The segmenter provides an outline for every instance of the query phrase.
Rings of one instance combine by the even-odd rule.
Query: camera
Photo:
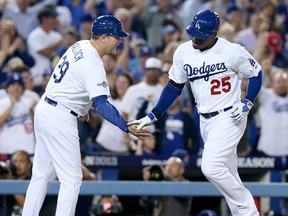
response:
[[[2,161],[0,161],[0,176],[3,176],[9,174],[10,171],[14,177],[15,176],[17,175],[16,170],[16,168],[14,164],[10,161],[6,162]]]
[[[120,215],[120,214],[123,210],[123,208],[121,202],[119,202],[118,197],[114,195],[103,195],[100,199],[98,203],[92,207],[92,213],[94,213],[97,215]]]
[[[154,165],[149,168],[150,176],[149,181],[161,181],[165,178],[164,177],[161,167],[157,165]]]

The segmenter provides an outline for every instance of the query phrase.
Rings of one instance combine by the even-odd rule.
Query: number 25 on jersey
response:
[[[213,86],[210,88],[211,95],[218,95],[222,93],[222,92],[227,93],[231,90],[231,83],[229,82],[230,78],[230,76],[222,78],[220,80],[216,79],[211,80],[210,84]]]

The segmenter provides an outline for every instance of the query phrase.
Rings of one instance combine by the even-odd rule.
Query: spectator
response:
[[[0,25],[0,36],[1,40],[0,55],[0,67],[1,69],[3,65],[7,57],[8,53],[9,46],[10,42],[9,30],[4,28],[3,29],[3,25]],[[3,73],[2,70],[0,70],[0,88],[1,86],[1,85],[6,78],[6,73]]]
[[[53,72],[46,72],[42,75],[43,79],[42,86],[42,90],[43,91],[39,92],[39,94],[41,97],[44,93],[47,85],[51,77],[52,73]]]
[[[163,61],[171,61],[171,62],[173,61],[173,57],[174,53],[177,48],[181,43],[180,41],[172,41],[170,42],[169,42],[166,46],[163,51]]]
[[[233,25],[232,26],[229,22],[225,22],[221,24],[220,25],[218,35],[223,38],[231,42],[233,42],[235,37],[235,29]]]
[[[271,31],[267,34],[266,38],[269,49],[274,54],[274,58],[273,65],[280,68],[284,68],[287,69],[288,67],[288,56],[283,53],[283,40],[280,33],[279,33],[275,31]]]
[[[55,53],[55,56],[53,57],[52,64],[52,68],[54,68],[61,57],[71,45],[72,45],[77,41],[81,38],[80,37],[77,31],[73,29],[70,29],[65,32],[64,33],[63,38],[63,42],[58,48]]]
[[[159,216],[174,216],[178,215],[185,216],[189,216],[190,214],[192,201],[192,197],[175,197],[169,196],[167,197],[163,197],[159,198],[159,197],[152,198],[142,197],[141,201],[143,205],[151,208],[147,210],[148,215]],[[163,181],[170,181],[179,182],[179,183],[188,181],[184,176],[185,170],[185,166],[183,162],[180,158],[172,156],[168,159],[165,168],[163,169],[153,166],[149,169],[147,167],[143,169],[143,178],[145,181],[150,180],[156,180],[154,176],[164,176]],[[149,206],[149,203],[153,204]],[[157,179],[160,180],[162,179]]]
[[[163,22],[169,20],[175,23],[179,30],[183,28],[183,22],[182,18],[179,14],[179,13],[176,9],[172,7],[172,0],[156,0],[157,5],[155,6],[151,6],[145,1],[143,2],[145,2],[142,7],[142,11],[140,15],[140,18],[143,23],[146,30],[146,33],[148,44],[154,51],[158,50],[162,45],[162,38],[161,34],[158,33],[161,28],[162,30]]]
[[[21,96],[25,88],[23,79],[21,73],[13,73],[8,76],[6,84],[7,97],[0,99],[0,126],[1,130],[0,135],[0,149],[1,153],[11,154],[18,150],[25,150],[30,154],[34,154],[35,142],[33,127],[33,116],[34,114],[33,109],[36,103],[36,102],[30,99]],[[17,134],[17,136],[13,135]]]
[[[121,20],[123,27],[124,30],[129,33],[128,40],[129,38],[129,43],[127,44],[120,44],[117,48],[120,52],[122,51],[125,45],[130,47],[129,48],[128,53],[129,55],[127,59],[127,60],[135,58],[135,53],[133,53],[133,50],[130,44],[133,38],[138,39],[143,39],[143,36],[139,33],[132,30],[133,15],[131,11],[125,8],[119,8],[114,12],[114,16]]]
[[[180,13],[184,23],[184,26],[188,26],[190,24],[190,20],[192,20],[194,16],[198,11],[202,10],[204,6],[206,1],[204,0],[185,0],[182,4],[180,8]]]
[[[57,1],[58,0],[44,0],[33,5],[32,5],[30,0],[17,0],[16,2],[17,4],[15,8],[13,7],[7,7],[3,10],[3,14],[2,18],[8,18],[12,19],[16,26],[17,31],[21,37],[25,40],[27,40],[29,33],[35,29],[39,24],[37,19],[37,15],[41,9],[47,5],[56,5]]]
[[[246,28],[246,14],[244,10],[240,10],[236,9],[232,11],[228,14],[228,20],[227,20],[234,28],[236,33],[237,33]]]
[[[255,51],[257,42],[258,40],[258,36],[260,29],[263,24],[261,24],[265,21],[263,18],[260,13],[253,13],[250,18],[250,22],[248,27],[240,31],[236,37],[234,41],[245,47],[250,53],[253,53]]]
[[[39,95],[35,92],[32,90],[34,90],[34,86],[33,81],[30,74],[29,68],[25,65],[22,63],[18,65],[16,65],[10,68],[9,74],[14,72],[18,72],[22,75],[24,84],[24,91],[22,95],[20,96],[22,97],[33,100],[36,104],[40,99]],[[0,89],[0,99],[7,96],[7,92],[6,89]],[[13,57],[8,63],[12,62],[14,59]]]
[[[117,128],[109,122],[107,120],[103,119],[100,130],[96,139],[96,143],[97,143],[101,146],[100,150],[104,151],[108,151],[118,153],[123,153],[128,152],[128,148],[125,144],[124,136],[123,131],[122,131],[118,128]],[[113,97],[109,99],[109,102],[115,106],[117,108],[121,107],[122,105],[125,106],[127,105],[123,103],[123,98],[127,90],[132,84],[132,78],[127,74],[122,73],[118,76],[115,82],[115,92]]]
[[[137,55],[136,56],[138,63],[136,67],[132,68],[130,73],[135,83],[140,83],[138,82],[143,81],[143,79],[145,76],[145,63],[147,59],[153,56],[153,52],[151,48],[148,45],[144,44],[146,45],[142,45],[139,50],[139,54]]]
[[[109,84],[109,87],[113,93],[115,90],[115,80],[116,80],[118,75],[118,71],[120,68],[117,64],[117,55],[116,55],[112,53],[107,53],[102,57],[104,66],[106,72],[106,76]]]
[[[287,69],[288,67],[288,57],[285,53],[284,49],[283,48],[283,41],[279,32],[273,31],[263,31],[259,37],[259,38],[255,51],[253,55],[257,60],[261,61],[268,56],[272,59],[272,65],[280,68]]]
[[[84,15],[81,19],[80,28],[79,30],[80,38],[80,39],[85,40],[89,40],[91,37],[91,24],[93,20],[93,17],[89,14]]]
[[[260,104],[259,111],[261,122],[261,129],[260,136],[258,144],[258,150],[263,152],[267,155],[272,156],[284,156],[288,155],[288,142],[286,138],[288,129],[288,90],[288,78],[287,73],[283,72],[277,72],[273,77],[272,88],[268,89],[263,87],[259,96],[259,100]]]
[[[96,205],[93,206],[92,212],[96,214],[94,215],[105,216],[103,215],[119,216],[123,210],[122,204],[119,200],[119,198],[115,195],[103,195],[98,198]]]
[[[181,99],[182,98],[178,97],[169,108],[163,115],[155,125],[159,131],[163,132],[157,135],[157,141],[157,149],[156,149],[159,154],[165,155],[169,155],[171,156],[173,152],[177,149],[183,149],[187,150],[191,154],[197,154],[199,150],[200,144],[200,136],[197,131],[195,124],[190,114],[182,110],[181,105]],[[140,119],[146,115],[144,111],[147,109],[147,105],[149,98],[143,104],[143,105],[140,109],[136,119]]]
[[[103,1],[87,0],[85,4],[85,9],[87,12],[94,13],[95,16],[109,15],[113,15],[115,11],[120,5],[119,5],[121,1],[117,0],[107,0]],[[96,15],[95,13],[96,11]]]
[[[264,56],[260,63],[261,63],[262,69],[263,67],[264,75],[263,86],[267,88],[271,88],[272,84],[272,79],[276,72],[283,70],[284,69],[278,68],[280,67],[273,66],[273,56],[269,55],[265,56]]]
[[[68,9],[70,13],[72,18],[71,23],[71,27],[77,31],[79,31],[80,30],[81,20],[83,16],[88,15],[91,13],[86,12],[85,7],[86,0],[76,0],[72,1],[68,0],[59,0],[58,5],[60,5]]]
[[[147,110],[154,106],[156,102],[160,95],[160,93],[163,87],[159,81],[159,79],[161,72],[162,62],[158,58],[151,57],[146,60],[145,65],[145,79],[142,81],[128,88],[123,98],[122,105],[120,109],[122,111],[122,115],[124,119],[129,120],[135,119],[140,108],[144,102],[148,95],[151,95],[151,99],[148,104],[148,109]],[[126,135],[126,145],[130,148],[127,150],[135,150],[135,146],[133,141],[131,142],[130,136]]]
[[[35,61],[35,65],[31,69],[31,73],[35,87],[36,92],[40,92],[42,90],[43,74],[52,71],[52,67],[50,59],[52,55],[61,44],[62,40],[61,34],[53,29],[56,24],[56,18],[57,14],[54,8],[47,6],[40,11],[38,15],[38,19],[40,23],[40,26],[33,30],[29,35],[27,41],[28,46],[29,50]]]
[[[171,61],[164,61],[162,66],[161,71],[162,72],[160,77],[159,80],[162,85],[165,86],[169,80],[169,75],[168,73],[170,69],[173,64]]]
[[[2,59],[0,63],[0,68],[1,74],[0,81],[1,83],[1,77],[2,77],[6,78],[8,71],[7,64],[10,59],[14,57],[18,57],[29,67],[33,66],[35,62],[33,58],[28,51],[26,47],[25,41],[19,36],[16,29],[15,24],[11,19],[3,19],[0,21],[1,35],[1,44],[0,42],[2,49]],[[3,50],[6,46],[7,50],[5,57],[4,54],[4,50]],[[8,40],[4,37],[8,36]]]
[[[29,180],[31,177],[31,163],[29,155],[26,151],[19,150],[15,152],[14,151],[11,160],[8,166],[8,172],[4,175],[0,176],[0,178],[4,179],[25,180]],[[4,215],[4,208],[6,212],[6,215],[12,215],[16,214],[21,215],[22,208],[24,204],[25,196],[26,195],[20,194],[12,194],[14,195],[0,196],[0,204],[1,202],[0,211],[1,215]]]
[[[155,127],[154,130],[155,132],[149,137],[143,140],[137,140],[137,147],[135,153],[138,156],[155,156],[157,155],[155,151],[156,143],[156,138],[155,134],[159,133],[155,131]]]
[[[156,53],[160,53],[163,52],[166,46],[171,42],[175,41],[179,41],[180,39],[180,35],[179,31],[175,25],[173,24],[167,24],[163,26],[161,30],[162,40],[162,47],[159,48],[159,52]]]

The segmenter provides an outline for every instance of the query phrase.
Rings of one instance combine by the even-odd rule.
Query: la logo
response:
[[[200,30],[200,25],[198,20],[195,25],[195,28],[199,30]]]

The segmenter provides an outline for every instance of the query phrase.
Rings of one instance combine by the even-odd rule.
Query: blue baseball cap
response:
[[[173,25],[166,25],[162,27],[162,32],[161,30],[162,36],[165,36],[173,33],[177,31],[176,27]]]
[[[151,56],[153,54],[152,50],[149,46],[145,45],[144,45],[140,48],[139,53],[139,54],[141,57],[146,56]]]
[[[16,82],[24,86],[24,81],[22,76],[21,73],[17,72],[12,72],[14,73],[9,74],[6,80],[6,87],[13,83],[17,83]]]

